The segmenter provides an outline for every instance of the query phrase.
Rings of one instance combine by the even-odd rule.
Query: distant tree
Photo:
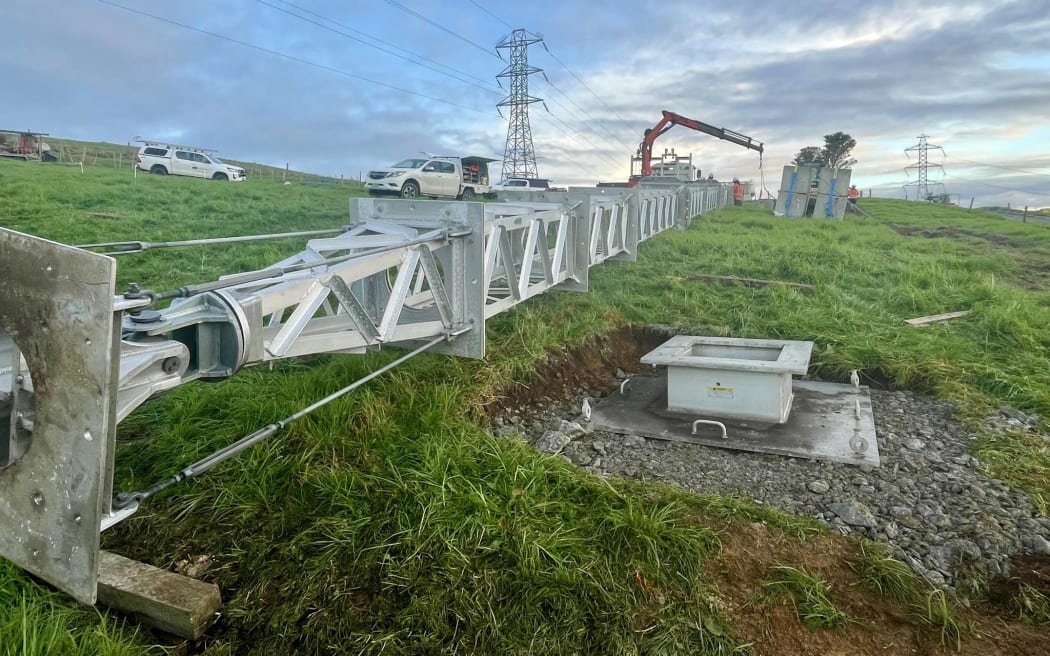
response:
[[[846,168],[850,167],[856,163],[855,159],[850,158],[851,151],[856,145],[856,140],[846,133],[840,131],[824,136],[825,145],[820,154],[822,160],[825,165],[834,168]]]
[[[808,164],[824,164],[824,158],[822,149],[818,146],[808,146],[802,148],[792,162],[799,165]]]

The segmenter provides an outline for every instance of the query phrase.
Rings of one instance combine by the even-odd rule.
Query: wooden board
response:
[[[928,316],[920,317],[906,320],[905,323],[911,326],[921,326],[943,321],[964,317],[970,314],[971,310],[960,311]]]
[[[181,638],[194,640],[200,638],[214,619],[221,606],[220,592],[217,586],[161,569],[102,550],[99,561],[98,603],[113,609],[134,616],[145,624]]]

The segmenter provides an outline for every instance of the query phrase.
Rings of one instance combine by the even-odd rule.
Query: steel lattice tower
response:
[[[541,72],[541,69],[528,65],[528,46],[542,41],[541,37],[532,34],[523,29],[516,29],[496,46],[497,50],[509,50],[509,64],[495,77],[499,78],[510,78],[510,93],[496,107],[510,107],[510,112],[502,172],[502,178],[537,178],[538,173],[528,111],[529,105],[543,100],[529,95],[528,90],[528,79],[530,75]]]
[[[916,200],[922,200],[926,199],[930,196],[928,176],[928,168],[931,166],[944,169],[941,164],[930,164],[928,160],[928,151],[932,149],[935,150],[939,149],[943,153],[943,148],[939,146],[928,144],[928,135],[923,134],[916,137],[920,140],[917,144],[905,149],[905,153],[916,151],[918,152],[918,163],[905,167],[906,171],[916,169],[918,173],[918,178],[916,182],[903,185],[906,187],[916,187]]]

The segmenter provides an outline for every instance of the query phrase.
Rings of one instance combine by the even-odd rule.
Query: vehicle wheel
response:
[[[168,172],[166,168],[163,165],[157,164],[150,167],[150,173],[160,175],[166,175]]]
[[[212,177],[213,180],[218,180],[225,181],[229,179],[227,174],[219,172],[215,173]]]
[[[462,193],[461,197],[463,201],[472,201],[475,195],[473,188],[465,188]]]
[[[413,181],[408,181],[403,186],[399,195],[403,198],[410,199],[417,198],[420,193],[419,184]]]

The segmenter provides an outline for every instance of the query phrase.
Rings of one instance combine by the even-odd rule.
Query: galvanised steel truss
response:
[[[485,356],[485,320],[551,288],[587,292],[589,268],[610,259],[635,260],[639,243],[728,202],[727,190],[719,184],[694,183],[618,190],[577,189],[541,195],[541,201],[488,203],[351,199],[352,223],[336,236],[311,239],[301,253],[266,268],[164,292],[152,292],[133,285],[122,294],[116,291],[114,258],[0,228],[0,555],[88,604],[96,600],[100,531],[131,515],[145,498],[175,482],[197,475],[280,430],[283,426],[426,349],[475,359]],[[282,421],[263,428],[142,493],[113,495],[116,425],[151,397],[191,381],[229,377],[245,366],[316,353],[355,353],[390,345],[412,350],[404,357]]]

